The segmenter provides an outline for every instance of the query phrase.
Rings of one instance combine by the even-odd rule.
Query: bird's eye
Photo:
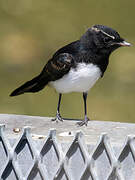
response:
[[[107,43],[111,41],[113,39],[109,37],[105,37],[104,40],[105,43]]]

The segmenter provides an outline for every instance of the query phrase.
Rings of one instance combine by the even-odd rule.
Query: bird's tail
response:
[[[42,77],[41,73],[40,75],[25,83],[21,86],[13,91],[10,95],[11,96],[15,96],[25,93],[34,92],[32,93],[40,91],[42,89],[47,85],[49,80],[48,77]]]

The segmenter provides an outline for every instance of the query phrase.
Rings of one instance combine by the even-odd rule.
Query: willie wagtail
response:
[[[63,120],[60,114],[60,108],[61,98],[63,93],[78,92],[83,92],[84,108],[84,114],[85,112],[84,120],[77,124],[81,126],[83,125],[87,125],[89,119],[87,116],[87,110],[86,103],[88,91],[89,91],[99,78],[103,77],[105,71],[108,65],[109,59],[110,54],[116,49],[122,46],[130,46],[130,43],[126,42],[115,30],[106,26],[100,25],[95,25],[90,28],[82,35],[80,39],[69,44],[58,50],[47,63],[44,67],[42,71],[38,76],[27,82],[12,92],[10,96],[16,96],[25,93],[33,92],[34,93],[39,91],[43,89],[47,85],[49,85],[56,89],[59,94],[59,98],[58,103],[56,117],[54,120],[59,121],[57,120],[63,121]]]

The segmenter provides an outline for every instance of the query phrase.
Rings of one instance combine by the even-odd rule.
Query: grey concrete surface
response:
[[[135,135],[135,124],[115,122],[99,121],[89,121],[88,126],[78,127],[75,123],[79,120],[75,120],[67,119],[62,122],[56,123],[57,122],[52,122],[50,117],[29,116],[24,115],[6,114],[0,114],[0,124],[5,124],[6,128],[6,133],[9,138],[14,136],[16,139],[21,132],[23,127],[27,126],[31,127],[31,132],[33,135],[33,137],[41,139],[47,136],[48,134],[49,129],[56,129],[57,133],[57,137],[60,141],[69,142],[71,141],[77,131],[82,130],[85,136],[85,142],[89,144],[90,143],[96,143],[98,139],[101,134],[106,133],[110,137],[111,143],[116,144],[123,144],[124,141],[127,135]],[[14,128],[19,128],[20,132],[16,133],[14,132]]]

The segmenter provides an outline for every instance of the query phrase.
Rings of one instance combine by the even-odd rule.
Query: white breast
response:
[[[91,64],[79,63],[76,68],[76,69],[71,68],[71,69],[68,74],[64,75],[61,79],[55,81],[51,81],[49,84],[56,89],[57,92],[61,93],[78,92],[88,92],[89,90],[101,76],[101,70],[95,65]]]

